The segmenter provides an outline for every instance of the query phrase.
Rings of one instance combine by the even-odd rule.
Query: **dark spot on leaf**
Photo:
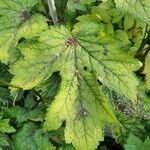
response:
[[[85,65],[84,67],[84,71],[87,71],[87,67]]]
[[[97,80],[97,82],[101,87],[102,83],[102,82],[99,81],[101,80]]]
[[[25,41],[26,39],[22,37],[23,38],[19,39],[18,43],[21,43]]]
[[[26,10],[22,12],[20,16],[20,18],[22,22],[29,21],[31,19],[31,15],[29,11]]]
[[[84,107],[80,107],[82,108],[78,109],[77,115],[77,119],[79,119],[86,118],[89,114],[89,113]]]
[[[67,39],[66,44],[68,46],[76,46],[77,44],[77,42],[75,38],[73,37],[71,37]]]
[[[109,50],[106,48],[104,48],[103,53],[104,55],[108,55]]]

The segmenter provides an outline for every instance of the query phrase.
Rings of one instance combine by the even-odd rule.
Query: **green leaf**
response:
[[[68,0],[67,5],[68,10],[72,12],[75,12],[75,10],[80,10],[85,11],[86,10],[86,6],[90,5],[91,3],[95,1],[96,0]]]
[[[0,132],[5,133],[11,133],[16,131],[9,123],[9,119],[0,119]]]
[[[149,120],[150,118],[150,98],[147,94],[147,90],[146,83],[144,82],[140,82],[139,86],[138,87],[138,98],[141,103],[143,108],[140,108],[141,114],[142,114],[144,119],[147,120]]]
[[[23,37],[25,38],[29,38],[37,35],[43,30],[47,28],[46,19],[42,15],[36,14],[31,15],[31,11],[34,5],[38,3],[38,1],[36,0],[23,0],[17,1],[7,0],[1,0],[0,3],[0,35],[1,33],[0,42],[0,50],[1,56],[0,54],[0,59],[2,62],[7,64],[10,61],[14,60],[14,57],[16,57],[16,49],[14,48],[17,44],[18,40]]]
[[[88,22],[94,22],[98,23],[101,22],[105,23],[106,26],[108,22],[109,23],[117,23],[123,19],[123,14],[118,11],[118,9],[116,9],[113,2],[112,1],[112,0],[111,1],[103,2],[102,2],[97,6],[95,6],[91,7],[91,14],[85,14],[81,16],[77,17],[77,20],[83,23]]]
[[[11,99],[9,90],[5,88],[1,87],[0,88],[0,103],[2,103],[2,105],[8,105],[8,103],[9,103]]]
[[[6,115],[11,118],[16,118],[16,121],[19,123],[21,123],[28,120],[28,117],[27,110],[22,107],[15,106],[17,107],[3,107],[3,111],[5,114]]]
[[[35,94],[35,93],[31,91],[31,93],[30,91],[25,99],[25,102],[24,107],[27,109],[32,110],[37,104],[37,100],[39,97],[36,97],[37,99],[35,99]]]
[[[142,140],[130,133],[129,137],[127,141],[127,144],[125,144],[125,150],[149,150],[150,144],[150,140],[148,137],[143,143]]]
[[[15,136],[13,142],[13,149],[16,150],[37,150],[36,140],[35,142],[34,137],[34,136],[36,129],[37,131],[37,126],[33,123],[29,122],[25,124],[24,123],[23,129],[22,127]]]
[[[44,133],[42,129],[38,129],[38,128],[34,123],[30,122],[29,122],[25,124],[24,125],[21,129],[15,136],[14,134],[13,149],[16,150],[20,150],[22,149],[27,150],[31,149],[29,150],[55,150],[55,148],[51,143],[50,141],[47,133]]]
[[[36,88],[37,92],[38,91],[48,104],[49,104],[51,100],[55,97],[60,87],[61,79],[60,75],[58,73],[54,73],[50,78],[45,81],[37,87]]]
[[[109,23],[111,19],[110,15],[108,14],[109,6],[107,3],[103,3],[98,6],[93,6],[91,11],[92,15],[97,17],[99,20],[104,22],[105,23]]]
[[[37,129],[34,135],[34,138],[36,143],[38,147],[37,150],[44,150],[42,149],[47,150],[55,150],[55,148],[52,144],[49,139],[48,134],[42,132],[44,131],[41,129],[38,130]]]
[[[43,121],[44,119],[45,110],[44,112],[45,107],[43,107],[39,102],[39,106],[38,106],[32,110],[28,110],[22,107],[17,107],[19,106],[13,107],[3,107],[3,111],[5,115],[13,119],[15,118],[17,122],[17,123],[21,123],[27,121],[29,119],[33,121]]]
[[[150,53],[149,53],[146,58],[145,63],[145,67],[143,72],[146,76],[146,84],[148,89],[150,89]]]
[[[53,130],[49,132],[48,131],[50,139],[52,139],[52,141],[57,142],[55,143],[62,144],[64,141],[65,143],[64,132],[64,127],[62,127],[56,130]]]
[[[58,149],[61,150],[75,150],[75,148],[70,144],[64,144]]]
[[[11,75],[8,70],[9,70],[9,67],[1,63],[0,64],[0,85],[2,81],[9,82],[10,81],[12,76]]]
[[[131,15],[127,14],[126,13],[124,20],[124,30],[126,31],[132,28],[134,24],[134,19]]]
[[[101,44],[98,35],[99,26],[97,24],[89,23],[80,26],[76,31],[78,30],[78,32],[72,33],[64,27],[51,27],[51,29],[42,34],[38,41],[30,41],[23,43],[19,46],[20,50],[24,56],[24,58],[15,63],[10,70],[14,77],[11,83],[25,89],[30,89],[44,82],[55,72],[60,71],[60,75],[62,79],[61,86],[59,92],[56,96],[52,104],[48,109],[45,125],[45,130],[51,130],[59,128],[64,120],[66,121],[65,138],[67,143],[71,143],[78,149],[94,150],[98,145],[99,141],[103,141],[104,135],[103,131],[106,123],[119,124],[109,105],[100,90],[97,80],[101,82],[111,90],[113,90],[124,96],[129,97],[132,101],[136,101],[136,93],[137,95],[136,87],[138,84],[133,72],[139,68],[140,64],[136,59],[122,51],[120,46],[118,45],[114,47],[114,44],[105,42],[106,48]],[[107,47],[109,53],[105,53]]]
[[[43,107],[43,105],[39,103],[39,105],[34,109],[30,111],[29,111],[27,115],[30,120],[35,121],[43,121],[45,116],[45,110],[44,112],[45,107]]]
[[[8,137],[4,134],[0,133],[0,147],[9,146]]]
[[[144,22],[149,24],[150,22],[150,5],[149,0],[115,0],[115,1],[117,8],[118,8],[125,13],[129,13],[130,14],[134,17],[143,21],[144,21]]]
[[[90,22],[99,23],[97,22],[109,23],[111,22],[111,18],[113,16],[111,16],[112,14],[108,12],[113,9],[114,11],[114,7],[109,3],[101,3],[101,4],[97,6],[93,6],[91,9],[91,14],[85,14],[80,16],[76,18],[79,22],[80,23]]]
[[[9,67],[8,69],[8,66],[4,65],[5,64],[0,63],[0,85],[5,86],[9,86],[9,82],[10,82],[12,76],[11,75],[8,71]],[[8,105],[11,99],[10,92],[8,88],[6,87],[0,87],[0,104],[4,105]]]

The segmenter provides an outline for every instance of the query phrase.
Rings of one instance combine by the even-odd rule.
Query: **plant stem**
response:
[[[137,52],[136,53],[135,57],[138,58],[136,57],[140,56],[143,51],[145,46],[147,43],[148,38],[150,37],[150,33],[148,31],[147,33],[148,26],[146,23],[145,32],[143,38],[143,39]],[[147,36],[146,37],[146,35],[147,35]]]
[[[54,0],[47,0],[50,13],[53,21],[55,25],[59,25],[58,17],[57,14]]]
[[[143,50],[145,51],[144,54],[138,59],[144,64],[142,66],[138,71],[140,74],[144,72],[143,71],[145,67],[145,60],[150,51],[150,45]]]

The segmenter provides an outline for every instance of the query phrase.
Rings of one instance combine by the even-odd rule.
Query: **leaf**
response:
[[[44,119],[44,115],[45,111],[43,110],[45,109],[39,102],[39,106],[38,106],[32,110],[28,110],[22,107],[17,106],[15,107],[3,107],[3,111],[5,115],[13,119],[15,118],[17,122],[17,123],[21,123],[27,121],[29,119],[33,121],[43,121]]]
[[[19,39],[23,37],[25,38],[29,38],[38,35],[39,32],[47,28],[45,16],[44,18],[42,15],[36,14],[31,15],[31,11],[33,6],[39,2],[36,0],[22,0],[18,1],[12,0],[1,0],[0,3],[0,35],[1,33],[0,42],[0,54],[1,52],[0,59],[1,61],[6,64],[10,61],[14,60],[14,57],[16,57],[16,49],[14,48],[16,45]]]
[[[95,6],[91,7],[91,14],[85,14],[81,16],[77,17],[77,20],[83,23],[86,22],[97,22],[95,23],[101,22],[105,23],[107,26],[107,23],[118,23],[123,17],[122,13],[117,10],[119,9],[116,9],[112,0],[111,1],[103,2],[102,2],[97,6]]]
[[[148,24],[150,23],[150,5],[149,0],[115,0],[115,1],[117,8],[119,8],[122,12],[131,14],[134,17],[143,21]]]
[[[24,89],[30,89],[38,85],[52,75],[52,73],[61,70],[62,64],[67,64],[70,59],[66,60],[69,52],[69,55],[75,59],[73,52],[69,49],[78,49],[74,52],[76,52],[78,60],[71,65],[74,66],[78,61],[82,66],[82,70],[89,72],[88,66],[91,61],[92,65],[92,69],[94,73],[101,82],[108,87],[113,90],[133,100],[136,100],[136,87],[138,83],[134,76],[133,71],[137,70],[141,64],[135,59],[120,50],[124,45],[114,45],[113,41],[107,40],[105,44],[108,47],[103,47],[103,46],[99,44],[99,39],[94,35],[91,35],[95,33],[91,28],[96,28],[94,23],[87,25],[83,25],[76,37],[73,37],[66,28],[62,27],[61,28],[57,27],[52,27],[50,31],[45,32],[40,38],[41,42],[35,41],[27,42],[20,45],[20,49],[25,59],[20,60],[14,65],[10,68],[11,73],[15,75],[11,83],[15,85]],[[85,58],[83,61],[81,57],[82,54]],[[107,48],[109,52],[105,54],[106,49]],[[58,46],[55,42],[60,44]],[[86,36],[86,39],[82,38]],[[52,47],[58,47],[55,49]],[[56,67],[50,67],[51,65]],[[43,50],[41,54],[41,49]],[[80,59],[82,60],[82,65]],[[61,32],[58,31],[61,30]]]
[[[9,103],[11,99],[9,90],[3,87],[0,87],[0,103],[2,103],[2,105],[8,105],[8,103]]]
[[[55,148],[52,144],[49,139],[48,134],[42,132],[44,131],[41,129],[38,130],[37,129],[34,135],[34,138],[36,143],[38,147],[37,150],[44,150],[42,149],[47,150],[55,150]]]
[[[70,144],[64,144],[58,149],[61,150],[75,150],[73,146]]]
[[[48,104],[49,104],[51,100],[55,97],[60,87],[61,78],[59,74],[60,73],[54,73],[51,77],[37,87],[36,88],[37,92],[38,91]]]
[[[64,127],[62,127],[56,130],[53,130],[49,132],[48,131],[50,139],[53,139],[51,140],[57,143],[61,144],[65,141],[64,134]]]
[[[100,5],[91,7],[91,14],[86,14],[79,16],[76,18],[79,22],[79,23],[92,22],[97,23],[102,22],[106,24],[111,22],[112,13],[108,13],[112,10],[114,10],[114,8],[111,3],[110,1],[106,3],[102,2],[101,1]]]
[[[97,17],[99,20],[104,22],[105,23],[109,23],[111,19],[110,15],[108,13],[109,8],[110,10],[109,6],[110,7],[108,3],[102,3],[98,6],[93,6],[91,11],[92,15]]]
[[[129,137],[127,141],[127,144],[125,144],[125,150],[142,150],[140,149],[145,150],[149,150],[150,144],[150,140],[148,137],[143,143],[142,140],[130,133]]]
[[[75,10],[80,10],[85,11],[86,10],[86,6],[91,4],[91,3],[95,1],[96,0],[68,0],[67,5],[68,10],[72,12],[75,12]]]
[[[0,147],[9,146],[9,144],[7,136],[4,134],[0,133]]]
[[[8,66],[4,65],[5,64],[0,63],[0,81],[1,79],[0,83],[0,84],[4,84],[5,83],[1,83],[2,81],[9,82],[10,81],[12,76],[9,72],[8,70],[9,70]]]
[[[150,89],[150,53],[149,53],[146,58],[145,63],[145,67],[143,72],[146,76],[146,84],[148,89]]]
[[[45,113],[44,109],[45,109],[39,102],[39,106],[38,106],[34,109],[28,112],[28,114],[27,114],[29,119],[33,121],[43,121],[44,119],[45,114],[44,116]]]
[[[13,147],[14,150],[20,150],[22,149],[27,150],[31,149],[29,150],[55,150],[55,148],[51,143],[50,141],[47,133],[44,133],[42,129],[38,129],[38,128],[35,124],[31,122],[28,122],[24,124],[23,128],[21,128],[21,130],[14,136]]]
[[[4,86],[8,86],[12,76],[11,75],[8,71],[9,67],[8,69],[8,66],[4,65],[5,64],[0,63],[0,85]],[[11,98],[9,89],[6,87],[0,87],[0,104],[4,105],[8,105],[9,101],[10,103]]]
[[[142,103],[143,107],[144,108],[140,108],[140,110],[142,113],[140,114],[145,115],[142,117],[146,120],[149,120],[150,118],[150,98],[147,93],[147,89],[146,84],[145,82],[140,82],[138,88],[138,98],[141,103]]]
[[[134,24],[134,19],[131,15],[127,14],[125,15],[124,24],[124,30],[126,31],[132,28]]]
[[[0,119],[0,132],[5,133],[11,133],[17,131],[10,125],[9,124],[9,119]]]
[[[37,101],[36,100],[38,99],[35,99],[35,93],[31,91],[31,93],[30,91],[25,99],[25,102],[24,107],[27,109],[31,110],[37,105]],[[36,96],[36,98],[37,98],[37,97]]]
[[[21,123],[28,120],[28,117],[27,110],[22,107],[21,107],[15,106],[17,107],[3,107],[3,111],[5,114],[6,115],[11,118],[16,118],[17,123]]]
[[[18,131],[18,132],[15,136],[13,142],[13,150],[22,150],[20,149],[27,150],[37,150],[37,146],[35,141],[34,138],[35,131],[37,130],[37,126],[33,123],[29,122],[25,124],[24,123],[23,129],[22,127],[20,131]]]
[[[105,49],[101,44],[98,35],[97,37],[99,27],[97,24],[90,23],[80,26],[77,32],[70,33],[70,31],[64,27],[51,27],[51,29],[42,34],[38,41],[30,41],[22,43],[19,47],[24,57],[13,65],[10,70],[13,75],[12,84],[16,85],[25,89],[30,89],[40,84],[45,81],[55,72],[60,71],[60,75],[62,80],[60,89],[52,104],[48,109],[45,125],[45,130],[51,130],[59,128],[62,124],[63,121],[66,121],[65,138],[67,143],[71,143],[78,149],[84,149],[91,150],[96,149],[100,141],[104,140],[104,135],[103,131],[106,123],[112,123],[114,126],[119,124],[108,103],[101,92],[97,80],[101,82],[111,90],[113,90],[124,96],[129,97],[132,101],[136,101],[136,87],[138,83],[133,72],[138,69],[140,65],[138,61],[118,48],[121,46],[112,47],[111,43],[107,44],[108,52],[107,54],[104,53]]]

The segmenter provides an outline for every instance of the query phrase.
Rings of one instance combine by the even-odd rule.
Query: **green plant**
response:
[[[146,0],[138,0],[136,1],[126,0],[59,0],[55,1],[51,0],[0,0],[0,7],[0,46],[0,111],[0,145],[1,149],[8,147],[14,150],[19,150],[23,149],[28,150],[49,150],[60,149],[95,150],[99,145],[99,149],[108,149],[107,145],[101,147],[100,141],[104,141],[104,137],[109,137],[114,138],[122,147],[127,141],[126,150],[130,149],[130,139],[135,136],[150,143],[149,139],[150,101],[149,93],[150,87],[150,56],[149,52],[150,48],[150,3]]]

